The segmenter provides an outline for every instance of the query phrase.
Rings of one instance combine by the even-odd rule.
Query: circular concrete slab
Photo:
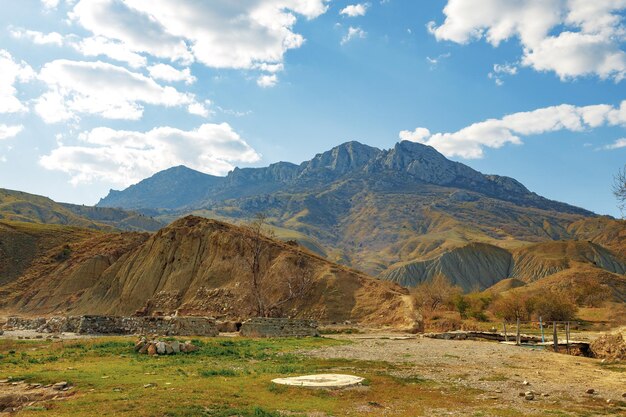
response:
[[[276,384],[277,384],[310,388],[344,388],[354,386],[359,384],[365,379],[357,376],[338,374],[321,374],[317,375],[310,375],[285,378],[278,378],[271,381]]]

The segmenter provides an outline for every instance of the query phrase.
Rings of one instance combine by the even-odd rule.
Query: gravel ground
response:
[[[519,410],[540,411],[543,404],[573,404],[570,402],[605,404],[608,415],[626,415],[626,408],[622,407],[626,400],[623,396],[626,392],[626,375],[624,364],[610,365],[602,364],[600,360],[559,354],[544,350],[506,345],[493,342],[440,340],[418,337],[407,339],[382,335],[374,336],[338,335],[333,338],[352,340],[352,344],[324,348],[304,353],[311,356],[322,358],[342,358],[362,360],[383,361],[402,365],[401,376],[418,375],[438,382],[456,384],[483,391],[478,395],[490,400],[499,400]],[[535,398],[531,403],[519,394],[533,390]],[[587,389],[594,389],[594,394],[587,394]]]

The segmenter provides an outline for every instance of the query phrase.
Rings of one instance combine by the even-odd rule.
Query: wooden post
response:
[[[504,335],[506,343],[507,341],[508,343],[508,337],[506,325],[506,321],[503,321]]]
[[[557,327],[557,323],[555,320],[553,323],[553,339],[554,351],[557,352],[558,352],[558,344]]]
[[[569,320],[566,324],[566,348],[568,355],[570,352],[569,346],[570,330],[570,324]]]
[[[542,343],[545,343],[545,338],[543,325],[542,321],[542,317],[540,315],[539,320],[539,321],[541,332]]]
[[[518,316],[517,320],[516,333],[516,345],[520,345],[521,341],[520,330],[520,319]]]

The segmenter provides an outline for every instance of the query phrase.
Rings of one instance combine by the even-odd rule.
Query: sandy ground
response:
[[[64,339],[62,340],[80,339],[98,337],[93,335],[81,335],[74,333],[41,333],[34,330],[12,330],[10,331],[4,331],[4,333],[0,335],[0,339],[12,339],[17,340],[22,339],[26,340],[33,339]]]
[[[440,340],[418,337],[408,339],[389,336],[338,335],[334,338],[352,340],[352,344],[325,348],[304,353],[313,357],[328,358],[343,358],[363,360],[382,361],[403,365],[399,376],[418,375],[436,382],[458,384],[483,391],[482,397],[489,400],[499,400],[521,410],[541,410],[543,403],[550,402],[554,404],[573,401],[588,402],[593,398],[596,402],[611,400],[612,404],[606,404],[607,410],[614,410],[615,415],[626,415],[626,408],[618,406],[626,400],[623,396],[626,392],[626,373],[623,368],[607,366],[597,359],[557,354],[546,350],[506,345],[493,342]],[[535,398],[531,403],[519,394],[533,390]],[[595,389],[595,394],[586,394],[587,389]]]

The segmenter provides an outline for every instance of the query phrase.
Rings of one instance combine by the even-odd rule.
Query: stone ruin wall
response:
[[[103,316],[77,316],[75,317],[60,317],[28,319],[17,317],[9,317],[5,326],[5,330],[34,330],[44,333],[60,333],[64,332],[82,334],[115,334],[119,335],[138,334],[151,334],[185,336],[203,336],[212,337],[218,335],[217,325],[214,319],[205,317],[125,317]]]
[[[44,333],[70,333],[100,335],[114,335],[153,334],[168,336],[203,336],[210,337],[217,336],[220,331],[234,332],[239,331],[240,335],[246,337],[316,337],[320,336],[317,322],[312,320],[303,320],[283,318],[253,318],[242,323],[224,322],[217,323],[214,319],[205,317],[131,317],[97,316],[87,315],[80,316],[41,318],[32,319],[17,317],[9,317],[5,326],[4,330],[32,330]]]
[[[283,318],[253,318],[241,324],[240,335],[246,337],[319,337],[318,325],[316,321],[310,320],[302,320]]]

